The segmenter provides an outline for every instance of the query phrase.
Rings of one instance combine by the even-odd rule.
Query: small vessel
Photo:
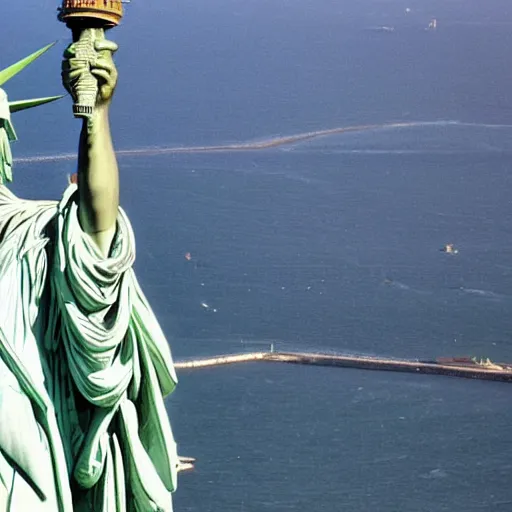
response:
[[[432,18],[426,30],[433,31],[437,30],[437,20],[436,18]]]
[[[178,464],[177,471],[180,472],[186,471],[190,471],[195,469],[195,465],[196,459],[192,457],[185,457],[179,456],[178,459]]]
[[[211,306],[204,302],[203,302],[200,304],[202,308],[208,311],[212,311],[213,313],[217,313],[217,309],[216,308],[212,308]]]
[[[454,244],[449,243],[451,244],[447,244],[442,248],[439,250],[448,254],[452,254],[453,255],[458,254],[459,250],[455,248]]]

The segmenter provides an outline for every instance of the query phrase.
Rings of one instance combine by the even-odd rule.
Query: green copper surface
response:
[[[12,155],[9,142],[17,139],[16,133],[9,114],[19,111],[31,108],[54,101],[63,96],[56,96],[11,102],[9,103],[5,92],[0,87],[0,185],[4,183],[12,181]],[[24,69],[51,48],[56,43],[51,43],[0,72],[0,85],[2,85]]]
[[[0,87],[23,70],[51,48],[56,44],[52,43],[48,45],[37,51],[25,58],[19,61],[5,69],[0,72]]]
[[[42,105],[48,103],[55,101],[64,97],[63,95],[57,95],[59,96],[54,96],[42,98],[39,98],[9,102],[9,109],[11,113],[13,113]]]
[[[16,137],[9,118],[12,112],[54,101],[58,96],[9,103],[5,92],[0,88],[0,512],[172,512],[172,492],[176,491],[179,459],[164,400],[178,384],[170,348],[133,271],[135,240],[129,220],[119,205],[118,168],[109,127],[109,109],[117,81],[117,71],[112,56],[118,46],[91,30],[83,38],[88,41],[87,53],[83,53],[78,40],[66,50],[62,71],[64,86],[75,100],[84,89],[83,76],[93,85],[93,114],[82,122],[78,153],[78,183],[68,186],[60,201],[26,201],[14,196],[3,183],[13,178],[9,141]],[[3,72],[2,79],[7,81],[51,46],[47,47]]]
[[[171,493],[177,486],[178,457],[163,398],[174,390],[177,381],[168,344],[132,270],[135,253],[134,235],[126,215],[120,210],[117,223],[118,227],[109,257],[104,258],[92,239],[83,232],[79,224],[75,185],[70,185],[60,202],[19,200],[4,186],[0,188],[0,296],[10,298],[0,310],[0,511],[5,512],[43,511],[48,512],[172,511]],[[50,254],[46,232],[55,229]],[[2,508],[2,495],[17,506]]]

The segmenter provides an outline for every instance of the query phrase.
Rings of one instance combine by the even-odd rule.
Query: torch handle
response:
[[[95,49],[95,41],[105,38],[104,30],[100,28],[85,28],[79,32],[79,36],[74,44],[75,54],[74,60],[77,68],[83,70],[81,74],[74,80],[74,88],[76,92],[75,102],[73,106],[73,112],[75,117],[80,118],[89,118],[93,115],[98,93],[98,83],[96,77],[90,72],[91,68],[95,63],[97,57],[97,53]]]

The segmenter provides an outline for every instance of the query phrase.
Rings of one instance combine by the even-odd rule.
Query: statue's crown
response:
[[[7,94],[0,88],[0,127],[6,128],[10,140],[15,140],[16,135],[10,119],[10,114],[19,111],[34,107],[57,100],[63,96],[55,96],[43,98],[38,98],[27,100],[8,102]],[[55,43],[52,43],[23,59],[0,71],[0,87],[4,84],[13,77],[23,70],[52,47]]]
[[[123,4],[122,0],[63,0],[62,6],[59,10],[59,19],[65,22],[69,25],[82,19],[92,19],[108,27],[118,25],[123,15]]]

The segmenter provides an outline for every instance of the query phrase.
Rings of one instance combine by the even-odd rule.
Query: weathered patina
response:
[[[79,145],[77,184],[70,184],[59,201],[27,201],[14,196],[5,184],[12,179],[12,159],[9,144],[15,137],[9,111],[56,99],[52,98],[9,104],[2,90],[0,101],[0,512],[49,511],[73,512],[172,511],[171,493],[176,489],[179,459],[163,399],[174,390],[177,380],[168,343],[138,283],[132,267],[135,256],[135,240],[128,218],[119,206],[118,168],[109,129],[109,110],[118,75],[111,56],[118,46],[102,37],[94,40],[95,57],[84,71],[83,60],[77,59],[75,42],[66,50],[63,66],[63,84],[75,99],[77,95],[77,78],[89,71],[98,83],[94,114],[83,122]],[[0,73],[0,84],[25,66],[28,62]]]

